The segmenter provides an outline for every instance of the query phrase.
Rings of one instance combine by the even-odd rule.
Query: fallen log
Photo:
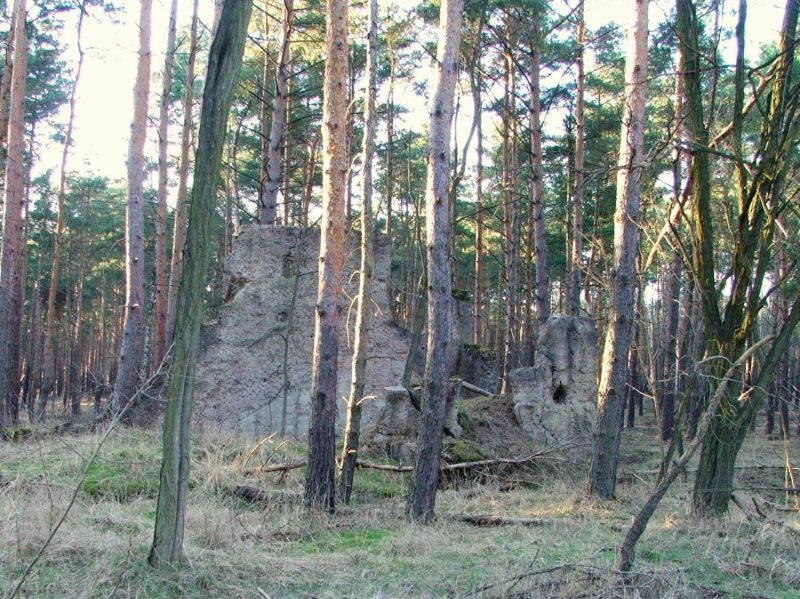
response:
[[[506,526],[510,525],[531,526],[544,526],[547,522],[544,520],[536,518],[510,517],[493,515],[473,514],[455,514],[449,513],[444,515],[447,518],[460,521],[477,526]]]

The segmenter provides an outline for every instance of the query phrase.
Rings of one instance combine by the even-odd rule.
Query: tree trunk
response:
[[[326,55],[323,97],[323,207],[319,261],[318,289],[313,350],[311,397],[311,420],[309,434],[309,457],[305,488],[305,502],[308,507],[333,512],[335,508],[335,428],[337,389],[337,365],[341,311],[340,300],[344,254],[345,205],[346,181],[349,167],[346,149],[348,49],[348,0],[328,0],[326,17]]]
[[[235,84],[238,78],[252,5],[251,1],[227,0],[224,5],[218,28],[209,53],[197,153],[195,174],[185,250],[185,271],[180,283],[179,304],[174,343],[174,356],[166,395],[167,403],[164,426],[162,462],[153,541],[148,560],[154,567],[173,565],[180,560],[182,553],[189,470],[189,428],[192,410],[194,373],[196,365],[200,330],[204,313],[203,297],[212,245],[212,228],[215,215],[216,193],[227,122]]]
[[[8,137],[8,150],[5,175],[5,193],[2,246],[0,250],[0,438],[4,432],[6,407],[11,406],[15,400],[19,388],[18,365],[19,355],[12,349],[18,347],[21,330],[21,318],[20,292],[23,275],[21,268],[22,215],[24,203],[24,194],[25,100],[27,65],[26,0],[17,0],[14,11],[14,64],[10,95],[10,109]]]
[[[150,67],[151,60],[150,39],[152,0],[142,0],[140,5],[139,28],[139,54],[136,81],[134,88],[134,113],[128,151],[127,169],[128,183],[126,210],[126,233],[125,237],[126,255],[126,286],[125,315],[113,407],[117,414],[126,409],[138,386],[144,353],[144,257],[145,252],[144,227],[144,200],[143,195],[144,173],[144,148],[147,126]],[[124,419],[130,421],[132,416],[129,410]]]
[[[578,47],[576,58],[576,99],[575,118],[576,130],[574,164],[574,179],[572,199],[572,244],[570,253],[571,263],[569,270],[569,277],[567,295],[568,314],[572,316],[580,316],[580,298],[582,278],[583,230],[583,206],[585,199],[584,170],[584,41],[584,3],[580,2],[578,7],[577,40]]]
[[[531,129],[531,170],[532,174],[531,193],[531,201],[533,205],[533,209],[536,264],[536,302],[538,325],[543,325],[550,316],[550,286],[547,265],[547,247],[545,235],[544,208],[544,190],[542,144],[541,108],[540,97],[540,70],[539,27],[536,23],[535,41],[531,44],[530,62],[531,66],[530,79],[531,111],[530,115]]]
[[[516,137],[514,124],[516,116],[514,62],[511,50],[507,48],[505,57],[506,75],[505,104],[503,146],[504,199],[503,214],[506,289],[505,314],[506,325],[504,330],[503,355],[501,378],[501,394],[510,394],[509,371],[516,367],[516,346],[518,331],[517,309],[519,237],[520,230],[517,187],[513,184],[516,178],[514,166],[516,160],[514,156],[516,145],[512,142]],[[507,17],[506,31],[510,42],[511,38],[510,18]]]
[[[275,92],[273,102],[270,128],[267,145],[261,184],[258,220],[260,224],[275,224],[277,213],[277,195],[282,182],[281,171],[281,146],[286,118],[288,82],[289,78],[290,42],[294,15],[293,0],[284,0],[284,6],[285,10],[278,62],[275,73]],[[266,98],[266,76],[264,82],[265,89],[264,94]]]
[[[166,330],[168,303],[167,242],[168,208],[167,204],[168,186],[168,158],[169,138],[168,140],[170,94],[173,78],[176,37],[177,0],[171,0],[166,52],[163,75],[159,115],[158,144],[159,153],[158,164],[158,178],[155,251],[155,300],[153,318],[153,339],[151,355],[151,371],[155,373],[163,362],[166,352]]]
[[[448,196],[448,183],[451,125],[456,82],[458,74],[458,55],[463,14],[463,0],[444,0],[441,5],[437,54],[438,74],[432,98],[430,115],[426,199],[427,252],[428,274],[428,336],[424,388],[416,459],[406,509],[411,518],[420,522],[430,522],[434,515],[435,500],[438,483],[439,461],[449,374],[448,359],[451,343],[451,295],[450,218]]]
[[[173,341],[177,313],[178,291],[182,276],[186,233],[188,181],[192,132],[193,89],[195,77],[195,66],[198,43],[198,0],[194,0],[191,26],[189,56],[187,68],[187,78],[183,120],[181,153],[179,171],[179,179],[173,228],[173,237],[168,294],[167,316],[165,334],[165,346],[169,347]]]
[[[482,344],[483,318],[483,226],[484,221],[482,196],[483,192],[483,151],[482,118],[477,118],[477,137],[476,189],[475,244],[475,273],[473,313],[473,343]],[[474,107],[476,114],[480,114],[482,110],[481,88],[483,83],[480,75],[476,73],[472,76]]]
[[[362,161],[361,257],[358,299],[350,397],[349,396],[338,487],[339,499],[349,505],[359,445],[361,415],[366,377],[367,353],[374,269],[372,207],[372,165],[375,148],[376,97],[377,93],[377,31],[378,25],[377,0],[369,0],[366,76],[367,80],[365,104]]]
[[[648,0],[635,0],[635,26],[629,34],[626,64],[626,86],[617,187],[614,234],[615,251],[612,296],[605,341],[598,394],[598,414],[593,436],[593,446],[587,494],[608,500],[614,496],[625,390],[629,380],[628,353],[632,340],[636,282],[636,257],[638,253],[638,226],[640,207],[641,177],[644,157],[644,131],[647,73]]]
[[[0,172],[5,173],[7,154],[8,129],[10,113],[10,96],[12,81],[14,58],[14,46],[15,30],[12,17],[12,24],[8,33],[7,38],[2,77],[0,80]],[[5,201],[5,182],[4,177],[0,177],[0,214],[2,214]],[[3,222],[0,218],[0,235],[2,235],[3,229]]]
[[[57,201],[57,216],[49,290],[47,298],[47,307],[44,330],[43,379],[39,397],[38,416],[44,418],[48,401],[52,392],[55,366],[54,341],[56,322],[56,304],[59,282],[62,254],[62,247],[65,224],[65,205],[67,169],[70,147],[73,141],[73,133],[76,105],[76,95],[84,60],[84,52],[82,44],[82,28],[85,12],[82,6],[79,10],[77,29],[77,38],[78,60],[75,77],[72,84],[69,102],[69,115],[62,154]]]

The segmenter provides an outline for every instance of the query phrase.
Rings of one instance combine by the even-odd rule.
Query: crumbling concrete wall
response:
[[[232,300],[221,308],[218,321],[203,328],[195,392],[195,422],[200,426],[256,436],[280,431],[285,412],[287,435],[302,437],[307,435],[310,415],[311,364],[317,282],[319,229],[303,231],[299,228],[255,225],[243,228],[225,268],[235,290]],[[373,294],[366,394],[379,397],[365,403],[364,422],[374,421],[383,405],[383,389],[401,382],[409,342],[409,333],[392,323],[385,288],[390,269],[388,239],[379,235],[375,242],[375,290]],[[343,425],[345,410],[344,398],[349,395],[360,254],[358,234],[348,237],[342,301],[342,323],[339,357],[339,428]],[[284,388],[287,401],[284,409]]]
[[[591,434],[596,412],[597,386],[597,332],[593,321],[587,318],[555,315],[540,328],[533,367],[516,369],[510,372],[515,416],[522,429],[545,446],[564,442],[577,437],[585,437]]]

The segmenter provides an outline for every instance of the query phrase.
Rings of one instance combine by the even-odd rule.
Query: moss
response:
[[[140,497],[153,497],[157,494],[159,481],[158,462],[153,460],[142,460],[138,452],[128,452],[124,450],[112,460],[97,460],[91,464],[87,471],[83,486],[84,491],[91,497],[96,500],[108,497],[120,501],[127,501]]]
[[[444,454],[447,461],[455,463],[478,461],[486,458],[477,445],[468,441],[456,439],[445,442],[444,449]]]
[[[473,431],[474,429],[473,425],[467,413],[459,411],[457,415],[457,422],[462,428],[465,432],[469,433]]]

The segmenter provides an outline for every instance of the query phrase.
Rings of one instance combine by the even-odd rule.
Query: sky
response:
[[[138,42],[138,0],[115,0],[123,9],[112,23],[96,9],[84,25],[84,46],[87,52],[82,78],[79,84],[74,145],[68,170],[107,176],[112,179],[124,179],[126,170],[125,164],[133,103],[132,87],[135,76]],[[781,23],[783,7],[780,0],[751,0],[748,9],[747,34],[749,55],[755,58],[760,44],[776,39]],[[633,15],[631,8],[633,0],[586,0],[586,28],[591,31],[612,20],[627,28]],[[152,72],[160,72],[163,67],[169,8],[169,0],[153,0],[152,49]],[[44,148],[36,171],[41,172],[50,167],[56,173],[62,150],[56,143]],[[651,30],[665,18],[675,0],[652,0],[650,6]],[[191,0],[179,0],[178,28],[188,27],[191,17]],[[723,25],[733,26],[734,12],[739,3],[734,0],[723,0]],[[213,14],[213,0],[200,0],[201,23],[209,24]],[[151,114],[155,113],[161,85],[155,78],[151,84]],[[552,6],[561,13],[574,4],[573,0],[554,0]],[[155,156],[155,136],[151,128],[148,137],[147,155]],[[74,48],[74,29],[66,27],[65,42]],[[471,116],[467,113],[470,102],[465,102],[461,122],[470,123]],[[77,54],[74,49],[67,54],[67,60],[76,61]],[[386,11],[383,6],[398,4],[379,0],[382,14]],[[424,116],[425,107],[421,106],[416,109],[418,119]],[[399,0],[404,6],[417,0]],[[171,147],[171,154],[177,154],[179,148]],[[66,122],[66,109],[62,117]]]

